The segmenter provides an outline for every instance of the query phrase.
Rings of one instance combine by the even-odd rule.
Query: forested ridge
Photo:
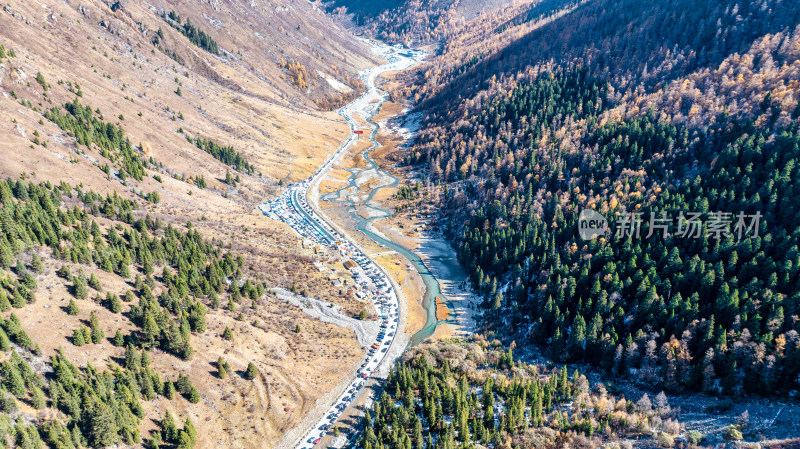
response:
[[[606,443],[616,448],[622,438],[646,438],[652,430],[659,444],[671,446],[682,429],[663,392],[651,401],[646,394],[635,402],[622,396],[610,395],[602,384],[590,386],[588,379],[576,370],[570,371],[566,367],[554,368],[514,361],[513,349],[504,349],[499,341],[477,339],[467,342],[443,343],[411,349],[388,376],[385,389],[366,413],[358,446],[367,449],[379,448],[450,449],[465,447],[598,447]],[[698,432],[689,432],[688,439],[694,444],[699,443],[703,436]]]
[[[59,350],[38,371],[31,368],[29,361],[42,357],[38,345],[30,338],[13,312],[0,320],[0,350],[11,356],[0,366],[0,407],[0,442],[11,447],[38,448],[45,442],[54,447],[104,447],[119,443],[134,444],[147,440],[152,448],[164,443],[181,448],[193,447],[197,438],[195,427],[188,419],[181,431],[168,413],[159,430],[141,436],[138,426],[145,414],[140,402],[160,395],[172,400],[178,393],[193,403],[200,402],[200,395],[187,376],[179,375],[177,379],[166,379],[150,367],[149,351],[157,348],[184,359],[192,359],[194,351],[190,343],[193,334],[206,332],[205,318],[207,307],[220,308],[222,295],[227,296],[228,310],[234,311],[245,296],[255,299],[266,293],[262,284],[250,281],[242,273],[243,258],[222,252],[219,242],[206,241],[189,223],[186,231],[163,225],[159,219],[134,218],[136,203],[114,194],[105,197],[63,184],[38,183],[0,179],[0,274],[0,312],[20,309],[36,301],[37,277],[43,272],[43,256],[62,262],[57,274],[73,294],[66,314],[76,315],[87,300],[99,303],[118,315],[124,302],[130,305],[127,315],[136,328],[131,332],[105,336],[94,311],[90,314],[89,327],[76,328],[71,343],[78,346],[108,343],[125,349],[121,363],[103,371],[89,365],[77,369]],[[37,409],[51,408],[60,411],[56,419],[40,420],[37,425],[15,424],[11,417],[18,407],[15,397]],[[131,280],[132,289],[124,292],[106,291],[96,275],[83,270],[92,267]]]
[[[558,362],[586,362],[674,392],[690,390],[721,394],[782,395],[799,388],[800,346],[799,206],[795,184],[800,153],[799,29],[797,11],[784,2],[692,2],[691,8],[679,1],[655,5],[636,2],[612,8],[620,14],[600,13],[605,1],[588,3],[463,70],[439,74],[440,85],[421,84],[415,89],[429,118],[405,160],[430,171],[432,197],[441,209],[439,224],[453,238],[460,260],[470,274],[474,288],[485,297],[486,326],[499,329],[508,340],[532,342]],[[609,220],[611,235],[588,242],[578,236],[578,213],[585,208],[597,210]],[[696,212],[703,223],[701,238],[680,237],[678,216]],[[635,212],[642,215],[641,236],[616,236],[623,215]],[[738,214],[760,215],[759,227],[742,236],[733,232]],[[670,217],[669,236],[650,232],[650,217]],[[709,230],[717,212],[726,213],[730,234]]]
[[[564,16],[552,21],[546,21],[504,47],[491,51],[466,70],[456,70],[470,59],[458,60],[463,53],[444,44],[449,51],[416,82],[418,95],[425,100],[423,106],[433,112],[445,111],[460,99],[467,99],[492,86],[493,81],[525,74],[532,68],[550,61],[560,64],[580,63],[596,76],[614,83],[617,88],[634,90],[638,88],[656,89],[668,82],[709,67],[714,68],[731,55],[746,53],[752,44],[765,35],[793,31],[800,21],[800,12],[792,2],[768,0],[758,2],[673,0],[655,3],[632,0],[599,0],[586,2]],[[574,2],[564,0],[536,3],[520,14],[530,21],[540,21],[575,6]],[[507,28],[527,22],[517,17],[505,22]],[[452,69],[441,70],[452,63]],[[518,26],[516,30],[527,30]]]

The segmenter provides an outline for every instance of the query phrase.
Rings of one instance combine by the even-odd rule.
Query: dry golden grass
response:
[[[269,0],[256,7],[245,1],[223,2],[216,6],[169,0],[158,5],[177,11],[214,36],[223,48],[242,50],[242,55],[214,58],[176,33],[143,2],[123,2],[123,11],[111,12],[103,1],[90,0],[77,4],[46,0],[39,2],[11,2],[9,12],[0,10],[0,43],[18,55],[0,62],[0,176],[16,178],[24,173],[30,181],[67,182],[105,195],[116,191],[125,198],[138,198],[136,191],[160,193],[160,204],[140,204],[139,218],[146,213],[178,228],[191,221],[206,238],[222,240],[226,249],[245,256],[245,274],[272,287],[296,287],[310,296],[341,305],[345,314],[357,315],[364,304],[341,293],[311,261],[332,265],[332,253],[306,246],[287,225],[267,220],[255,206],[279,193],[278,179],[288,183],[307,177],[341,144],[349,130],[339,115],[315,109],[312,101],[329,92],[325,85],[312,78],[309,92],[292,87],[271,59],[279,48],[308,67],[312,76],[319,69],[341,80],[374,63],[367,50],[334,25],[322,36],[328,20],[311,5]],[[236,312],[209,310],[207,332],[192,337],[195,356],[190,362],[153,350],[152,363],[161,375],[174,379],[180,373],[189,374],[204,400],[197,404],[159,399],[145,403],[146,417],[140,428],[145,436],[167,409],[181,421],[190,416],[199,430],[198,447],[268,447],[277,443],[283,433],[298,423],[316,401],[346,375],[361,353],[352,331],[309,319],[299,310],[269,296],[258,301],[254,310],[244,301]],[[62,346],[67,357],[79,366],[112,367],[124,352],[107,341],[75,348],[69,340],[73,332],[94,310],[107,337],[134,329],[125,314],[131,305],[123,302],[123,314],[114,314],[91,299],[77,300],[81,313],[75,318],[64,311],[71,295],[53,272],[62,264],[45,258],[46,273],[40,277],[36,303],[14,311],[47,358]],[[80,103],[99,109],[105,121],[122,126],[134,146],[142,145],[143,155],[163,164],[165,168],[127,186],[106,176],[92,161],[107,162],[96,149],[76,147],[72,138],[42,116],[43,111],[75,99],[66,82],[80,84]],[[241,181],[235,189],[222,183],[229,168],[186,140],[187,135],[207,138],[235,148],[264,176],[239,174]],[[235,370],[242,370],[252,360],[261,371],[254,383],[235,375],[217,380],[212,362],[223,355]],[[105,290],[121,295],[132,288],[128,281],[88,266],[72,266],[98,275]],[[160,26],[166,34],[163,46],[176,51],[185,64],[176,63],[149,42]],[[169,175],[204,176],[209,188],[202,189]],[[224,325],[232,326],[236,337],[232,343],[219,338]],[[274,7],[292,7],[297,13],[275,18]],[[305,34],[319,46],[303,46],[295,34]],[[33,79],[40,71],[49,85],[47,92]],[[253,35],[253,28],[273,40],[266,44]],[[261,8],[247,16],[234,13],[240,9]],[[205,17],[222,20],[219,31]],[[22,106],[10,92],[37,108]],[[34,131],[47,146],[33,144]],[[242,23],[247,20],[258,22],[252,29]],[[303,332],[293,332],[298,323]]]
[[[280,439],[283,433],[298,423],[319,397],[335,386],[351,369],[362,353],[352,330],[312,320],[300,311],[269,295],[253,304],[243,300],[234,312],[210,309],[207,318],[208,331],[191,337],[195,353],[191,361],[183,361],[158,350],[151,351],[152,364],[160,374],[174,380],[179,373],[188,374],[204,399],[196,405],[182,399],[167,401],[162,398],[144,404],[147,418],[139,428],[144,432],[154,428],[153,421],[162,418],[165,410],[170,410],[182,419],[189,416],[201,431],[198,447],[253,447],[260,444],[272,445]],[[73,330],[88,323],[90,313],[95,312],[108,339],[119,329],[126,335],[136,327],[124,316],[132,304],[123,302],[122,314],[114,314],[101,305],[95,298],[109,292],[122,296],[133,287],[131,282],[93,267],[67,263],[73,273],[83,270],[97,275],[103,287],[103,292],[90,291],[90,299],[76,300],[80,311],[78,316],[67,315],[66,308],[72,295],[54,272],[63,264],[48,257],[50,250],[43,250],[45,273],[38,277],[37,302],[14,311],[30,335],[41,346],[45,360],[60,347],[71,361],[80,367],[89,364],[99,368],[112,368],[123,359],[124,350],[113,346],[107,339],[100,343],[76,347],[70,341]],[[277,256],[267,250],[248,249],[247,245],[268,249],[254,240],[265,235],[274,224],[262,219],[242,217],[230,225],[230,231],[239,230],[238,239],[229,241],[234,252],[249,254],[246,270],[259,279],[268,279],[270,285],[280,285],[281,279],[296,281],[298,289],[323,298],[333,298],[344,305],[345,311],[355,315],[363,306],[358,300],[337,296],[327,279],[310,261],[314,248],[280,246],[280,237],[272,240]],[[213,364],[221,355],[240,373],[223,380],[215,377],[216,369]],[[259,378],[252,382],[243,380],[240,374],[251,360],[259,368]],[[214,232],[202,227],[213,223],[199,222],[198,229],[225,240],[227,228],[213,226]],[[225,325],[234,330],[234,339],[231,343],[220,338]],[[100,226],[106,229],[110,221],[98,218]],[[268,269],[267,264],[277,270],[255,273],[259,269]],[[299,335],[293,330],[300,324],[302,331]],[[285,238],[294,245],[298,239]]]

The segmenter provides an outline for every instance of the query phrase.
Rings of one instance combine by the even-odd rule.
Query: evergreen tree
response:
[[[42,389],[37,386],[33,386],[31,389],[31,406],[38,410],[43,409],[46,405],[46,397]]]
[[[101,328],[100,329],[99,321],[95,313],[91,311],[90,317],[91,343],[100,343],[103,339],[105,335]]]
[[[173,399],[175,394],[175,387],[172,381],[168,380],[165,384],[164,389],[164,396],[168,399]]]
[[[80,313],[79,309],[76,303],[73,299],[70,299],[67,310],[69,315],[76,316]]]
[[[3,362],[0,366],[0,376],[2,376],[3,384],[6,387],[10,393],[19,398],[24,397],[27,392],[23,378],[15,366],[9,362]]]
[[[86,299],[88,296],[88,290],[85,283],[78,278],[73,281],[73,295],[78,299]]]
[[[171,413],[167,411],[164,418],[161,423],[161,432],[163,435],[165,442],[170,443],[176,444],[178,441],[178,430],[173,417]]]
[[[217,361],[216,363],[218,371],[218,378],[223,379],[227,376],[227,372],[231,369],[230,368],[226,360],[220,356]]]
[[[74,330],[72,338],[72,343],[76,346],[82,346],[87,343],[86,342],[84,337],[85,333],[82,326],[79,328]]]
[[[233,338],[233,334],[231,329],[227,326],[226,326],[223,332],[222,337],[226,340],[231,341]]]
[[[246,370],[244,374],[244,378],[247,380],[254,380],[256,377],[258,373],[257,369],[253,363],[249,362]]]
[[[118,329],[115,334],[112,341],[114,345],[118,347],[122,347],[125,343],[124,337],[121,331],[121,330]]]
[[[36,273],[39,274],[43,274],[44,270],[44,266],[42,261],[38,254],[34,253],[32,257],[31,265],[31,269]]]

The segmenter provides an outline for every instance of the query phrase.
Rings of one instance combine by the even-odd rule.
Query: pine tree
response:
[[[582,316],[578,315],[573,322],[567,346],[567,357],[572,360],[578,360],[582,358],[585,339],[585,322]]]
[[[38,410],[43,409],[46,405],[46,398],[44,392],[37,386],[33,386],[31,389],[31,406]]]
[[[122,304],[118,296],[109,292],[106,297],[106,301],[108,309],[114,313],[120,313],[122,309]]]
[[[148,369],[150,365],[151,360],[146,348],[142,348],[141,350],[140,357],[141,365],[144,369]]]
[[[68,310],[67,310],[69,315],[76,316],[80,313],[79,309],[76,303],[73,299],[70,299],[70,301],[68,305]]]
[[[188,399],[191,403],[195,404],[199,402],[201,398],[201,397],[198,390],[193,386],[192,386],[188,395]]]
[[[167,411],[164,418],[161,422],[161,428],[164,439],[165,442],[174,444],[178,442],[178,430],[173,417],[171,413]]]
[[[21,285],[14,290],[13,296],[11,302],[14,308],[20,308],[24,307],[27,303],[27,299],[23,296],[23,288],[25,288]]]
[[[7,352],[10,348],[10,341],[5,331],[0,327],[0,351]]]
[[[217,361],[218,375],[219,379],[224,379],[227,375],[228,369],[229,371],[229,366],[227,362],[224,358],[220,356]]]
[[[246,370],[244,374],[244,378],[247,380],[251,380],[255,379],[258,373],[257,369],[251,361],[248,365]]]
[[[414,449],[424,449],[424,441],[422,433],[422,424],[420,419],[416,419],[414,429]]]
[[[550,347],[551,356],[554,360],[561,361],[564,359],[564,355],[565,347],[564,339],[560,331],[560,329],[556,329],[555,334],[552,339]]]
[[[89,278],[89,286],[99,292],[103,291],[103,287],[100,285],[100,281],[94,273],[92,273],[92,274]]]
[[[105,335],[101,328],[100,329],[99,321],[95,313],[91,311],[90,318],[91,340],[92,343],[100,343]]]
[[[154,346],[156,341],[160,334],[160,330],[152,314],[148,313],[144,319],[144,324],[142,327],[143,338],[145,343],[149,346]]]
[[[468,416],[466,411],[462,410],[459,414],[459,421],[458,426],[459,440],[463,443],[468,443],[471,439],[468,423]]]
[[[11,310],[12,306],[11,303],[8,298],[5,291],[2,289],[0,289],[0,312],[5,312],[9,310]]]
[[[41,259],[37,253],[34,253],[31,264],[31,269],[38,274],[42,274],[44,271],[44,267]]]
[[[139,353],[133,345],[129,343],[125,348],[125,368],[133,372],[138,372],[141,368],[141,358]]]
[[[72,343],[76,346],[82,346],[86,343],[84,337],[85,333],[83,329],[83,325],[79,328],[74,330],[72,338]]]
[[[191,443],[191,448],[195,445],[197,441],[197,431],[191,420],[187,418],[184,424],[183,431],[189,436]]]
[[[0,374],[3,380],[3,385],[7,388],[10,393],[19,398],[24,397],[26,394],[25,382],[16,367],[11,362],[3,362],[0,366]]]
[[[176,387],[177,391],[183,394],[188,394],[192,387],[191,381],[188,376],[181,374],[180,373],[176,382]]]
[[[223,339],[230,341],[233,339],[233,334],[231,329],[227,326],[226,326],[224,330],[222,335]]]
[[[160,445],[162,444],[162,439],[161,432],[156,430],[155,430],[151,432],[151,438],[147,446],[148,448],[149,449],[160,449]]]
[[[113,344],[118,347],[119,347],[123,346],[125,342],[123,334],[122,334],[121,330],[118,329],[115,334],[113,338]]]
[[[173,399],[175,394],[175,387],[172,381],[168,380],[165,384],[164,389],[164,396],[168,399]]]
[[[88,290],[85,283],[76,277],[73,283],[73,295],[78,299],[86,299],[88,296]]]

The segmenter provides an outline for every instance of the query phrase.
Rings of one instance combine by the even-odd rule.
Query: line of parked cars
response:
[[[358,265],[353,270],[361,296],[371,301],[375,309],[379,313],[378,330],[374,343],[369,346],[364,361],[356,371],[356,376],[345,389],[343,393],[329,409],[326,414],[305,436],[298,445],[297,449],[312,449],[331,430],[333,425],[357,396],[370,376],[385,358],[398,331],[399,319],[399,299],[385,271],[368,258],[358,247],[336,231],[315,212],[308,202],[307,197],[309,187],[320,178],[347,149],[353,143],[357,141],[357,136],[353,134],[330,159],[305,181],[290,185],[281,196],[260,206],[263,213],[270,218],[285,222],[303,237],[316,243],[337,250],[343,258],[348,257]],[[355,131],[356,125],[354,117],[356,113],[364,113],[370,106],[371,99],[378,93],[374,83],[375,77],[383,71],[403,69],[414,60],[399,47],[393,47],[385,54],[391,63],[364,72],[362,76],[368,89],[360,98],[338,110]]]

